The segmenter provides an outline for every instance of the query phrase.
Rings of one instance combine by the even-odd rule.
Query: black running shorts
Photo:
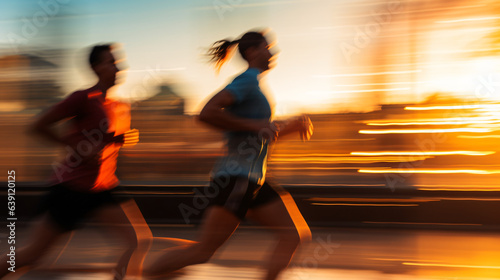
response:
[[[248,210],[268,203],[280,198],[279,194],[267,181],[261,186],[256,183],[250,181],[245,177],[216,177],[211,182],[207,193],[214,194],[209,205],[217,205],[225,208],[236,215],[241,220],[243,220]]]
[[[65,231],[70,231],[79,227],[82,221],[89,217],[92,213],[94,211],[104,206],[113,204],[118,205],[120,202],[110,190],[96,193],[85,193],[74,191],[69,188],[64,184],[59,184],[51,187],[49,192],[42,200],[42,202],[39,208],[39,213],[47,213],[52,221]]]

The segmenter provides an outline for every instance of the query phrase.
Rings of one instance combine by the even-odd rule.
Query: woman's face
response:
[[[273,55],[270,51],[270,46],[265,39],[259,45],[254,48],[253,49],[251,58],[253,61],[253,63],[263,71],[270,69],[270,65],[273,57]]]

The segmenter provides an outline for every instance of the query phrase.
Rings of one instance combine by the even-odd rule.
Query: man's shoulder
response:
[[[90,87],[92,88],[82,89],[84,90],[78,90],[70,94],[67,98],[77,99],[82,101],[84,100],[96,98],[100,97],[102,94],[102,92],[94,87]]]

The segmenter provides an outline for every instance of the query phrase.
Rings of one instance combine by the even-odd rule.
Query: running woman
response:
[[[96,217],[116,235],[126,242],[126,248],[113,271],[114,279],[123,279],[126,274],[138,276],[142,273],[143,261],[152,241],[152,234],[135,202],[131,199],[119,200],[112,190],[120,183],[115,175],[118,152],[122,145],[132,145],[138,142],[138,131],[130,129],[130,114],[128,105],[112,99],[107,95],[109,91],[115,84],[119,71],[112,51],[113,45],[97,45],[92,48],[89,58],[89,63],[98,80],[97,84],[88,89],[74,92],[61,102],[42,114],[33,125],[33,131],[44,138],[63,146],[68,153],[62,162],[53,165],[54,172],[49,193],[43,200],[40,212],[44,214],[41,220],[33,229],[30,244],[16,252],[16,270],[22,267],[35,264],[61,236],[78,228],[83,220],[90,217]],[[52,126],[62,121],[69,122],[70,131],[62,135],[55,132]],[[0,278],[9,272],[5,266],[7,263],[4,256],[0,262]]]
[[[264,72],[270,69],[270,64],[274,59],[267,41],[262,32],[248,32],[239,39],[233,41],[223,40],[215,42],[208,52],[218,70],[230,58],[231,48],[237,46],[240,54],[248,64],[248,69],[239,75],[228,85],[209,100],[199,115],[200,120],[216,128],[224,130],[227,143],[227,154],[219,160],[212,172],[209,194],[214,194],[210,206],[205,210],[199,239],[196,243],[168,252],[157,260],[151,267],[145,270],[145,275],[155,276],[169,273],[189,265],[207,262],[215,252],[233,233],[244,218],[249,218],[273,230],[279,239],[278,243],[267,262],[266,280],[276,279],[281,271],[286,268],[301,241],[309,240],[311,235],[309,228],[289,193],[271,185],[265,181],[266,167],[270,144],[284,135],[297,133],[308,140],[312,133],[312,125],[308,117],[300,117],[284,122],[272,122],[272,110],[259,85],[259,80]]]

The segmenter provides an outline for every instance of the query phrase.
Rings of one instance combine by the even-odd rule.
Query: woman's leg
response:
[[[220,206],[210,206],[206,211],[204,215],[199,241],[193,244],[170,250],[162,256],[158,258],[154,264],[149,268],[145,270],[145,275],[153,275],[166,274],[177,270],[189,265],[203,263],[209,260],[214,253],[232,234],[238,226],[241,221],[233,213]]]
[[[293,255],[301,241],[309,241],[311,237],[310,229],[302,216],[290,194],[283,192],[280,196],[281,199],[276,199],[270,202],[252,209],[248,211],[247,217],[263,225],[271,228],[277,235],[279,239],[278,243],[268,261],[266,280],[272,280],[276,279],[281,271],[287,267]]]
[[[99,220],[105,224],[114,236],[121,236],[127,244],[127,248],[120,258],[114,272],[115,274],[115,279],[122,279],[125,275],[136,276],[141,276],[144,260],[152,244],[152,233],[135,201],[129,200],[117,205],[111,205],[101,209],[98,213]]]

